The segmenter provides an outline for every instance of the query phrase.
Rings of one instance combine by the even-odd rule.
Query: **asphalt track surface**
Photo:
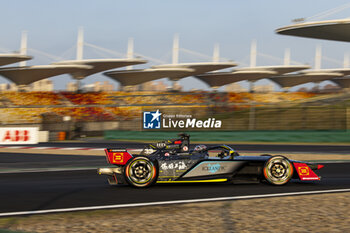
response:
[[[350,153],[350,145],[329,145],[295,144],[297,145],[289,144],[236,144],[227,144],[238,152],[243,151],[250,151],[273,152],[291,152],[330,153]],[[79,147],[102,148],[111,148],[115,147],[126,148],[140,149],[147,145],[146,143],[130,142],[117,141],[97,140],[90,140],[92,141],[78,142],[66,142],[54,143],[56,142],[48,143],[40,143],[35,146],[42,147]],[[199,143],[193,142],[192,147]],[[220,145],[218,144],[210,144],[213,145]],[[32,146],[31,144],[26,146]]]
[[[145,189],[138,189],[128,186],[109,186],[105,177],[97,175],[96,169],[76,170],[70,170],[70,168],[98,167],[106,165],[105,157],[101,156],[87,156],[42,154],[0,153],[0,213],[81,207],[152,202],[225,197],[279,193],[340,189],[350,189],[350,163],[327,163],[325,167],[317,172],[323,179],[319,182],[306,182],[293,181],[284,186],[272,186],[265,183],[243,184],[161,184]],[[321,149],[317,146],[270,145],[266,146],[256,145],[239,145],[240,150],[265,152],[270,151],[293,151],[323,153],[329,152],[345,153],[350,150],[350,146],[325,146]],[[23,168],[47,168],[51,169],[60,168],[67,168],[67,171],[27,172],[6,172],[6,169],[18,169]],[[64,147],[87,147],[87,143],[62,143],[58,145]],[[118,143],[114,142],[110,144],[102,143],[88,144],[92,147],[118,147]],[[141,144],[129,143],[126,148],[140,148]],[[57,144],[50,145],[46,144],[40,146],[58,146]]]

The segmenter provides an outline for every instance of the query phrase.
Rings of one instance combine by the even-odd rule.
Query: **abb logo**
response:
[[[0,144],[37,144],[39,141],[39,128],[37,127],[0,127]]]
[[[4,135],[3,139],[1,140],[4,142],[10,141],[13,142],[17,142],[21,141],[26,142],[30,140],[30,134],[28,130],[7,130]]]

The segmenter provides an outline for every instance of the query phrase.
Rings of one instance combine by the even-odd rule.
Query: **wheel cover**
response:
[[[146,159],[136,159],[130,163],[127,167],[126,171],[126,175],[129,180],[133,185],[138,186],[145,186],[149,184],[153,179],[155,176],[155,168],[152,162]]]
[[[291,164],[286,158],[282,157],[272,157],[267,163],[264,168],[264,175],[268,182],[269,182],[276,185],[281,185],[286,183],[291,179],[293,172],[293,168]]]

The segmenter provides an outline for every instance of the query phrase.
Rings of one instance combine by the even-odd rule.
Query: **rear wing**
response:
[[[125,149],[111,148],[107,148],[106,150],[105,148],[106,158],[108,163],[118,165],[124,165],[132,158],[133,158],[132,154],[131,154]]]

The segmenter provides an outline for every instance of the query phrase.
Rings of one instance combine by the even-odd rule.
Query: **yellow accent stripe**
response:
[[[215,179],[211,180],[193,180],[177,181],[157,181],[157,183],[201,183],[216,182],[225,182],[228,180],[226,179]]]

